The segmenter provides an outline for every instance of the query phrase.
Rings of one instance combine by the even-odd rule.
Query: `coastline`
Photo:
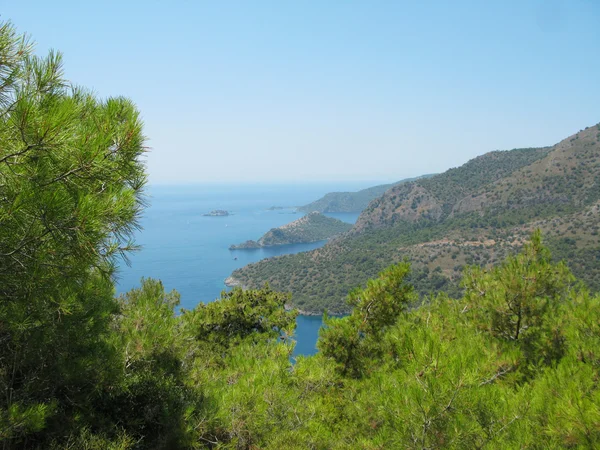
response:
[[[233,244],[229,246],[228,250],[232,251],[245,250],[251,250],[275,248],[277,247],[292,246],[300,244],[312,244],[321,242],[326,243],[340,235],[335,235],[328,238],[316,240],[312,240],[292,242],[279,243],[275,244],[262,244],[257,241],[250,240],[243,243],[237,245]],[[244,245],[249,244],[248,247]]]

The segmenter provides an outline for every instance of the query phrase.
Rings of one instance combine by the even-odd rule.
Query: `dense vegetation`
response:
[[[582,131],[553,147],[492,152],[476,158],[462,166],[434,176],[395,186],[369,204],[351,231],[342,238],[305,254],[289,255],[268,259],[235,271],[232,275],[239,283],[249,287],[258,287],[268,281],[273,288],[292,292],[293,305],[305,311],[320,312],[326,309],[332,313],[349,312],[345,297],[358,284],[362,285],[388,265],[408,258],[414,264],[411,279],[421,297],[442,289],[455,298],[461,295],[460,283],[462,268],[471,264],[490,266],[519,250],[533,229],[540,228],[548,239],[548,243],[558,260],[566,258],[571,269],[592,289],[600,289],[600,213],[600,125]]]
[[[332,238],[350,230],[351,225],[338,219],[328,217],[318,212],[312,212],[290,223],[270,230],[257,241],[250,240],[238,245],[232,245],[229,249],[247,249],[299,243],[307,243],[316,242]]]
[[[341,212],[361,212],[367,207],[372,200],[382,195],[389,189],[399,184],[415,180],[417,178],[409,178],[394,183],[375,186],[354,192],[332,192],[315,201],[303,206],[298,207],[299,211],[309,212],[316,211],[324,213]],[[419,178],[425,178],[433,175],[425,175]]]
[[[345,318],[326,318],[317,356],[290,361],[295,313],[283,309],[290,297],[268,288],[223,293],[220,299],[177,314],[178,293],[166,293],[160,281],[144,279],[139,287],[116,299],[114,295],[115,262],[134,247],[129,238],[143,206],[144,169],[139,159],[145,145],[136,108],[127,99],[100,100],[63,80],[59,54],[40,59],[30,55],[31,47],[8,23],[0,26],[0,392],[0,443],[3,449],[32,448],[40,449],[319,448],[597,448],[600,444],[600,296],[590,294],[563,263],[554,263],[536,231],[520,253],[489,269],[467,266],[462,282],[464,296],[455,300],[442,293],[419,307],[408,262],[390,266],[347,297],[353,313]],[[562,240],[563,251],[572,252],[573,242]]]

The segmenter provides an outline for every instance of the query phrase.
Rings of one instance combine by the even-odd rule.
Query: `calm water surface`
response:
[[[143,229],[137,233],[136,240],[144,248],[130,257],[131,266],[122,265],[119,275],[118,292],[122,293],[138,285],[142,276],[161,279],[167,290],[176,289],[181,295],[181,306],[189,310],[199,303],[214,301],[225,288],[224,281],[234,270],[247,264],[277,255],[302,252],[322,246],[325,242],[281,246],[262,249],[230,251],[227,247],[252,239],[257,239],[269,230],[301,217],[302,213],[294,214],[294,207],[309,203],[329,192],[347,190],[357,190],[377,183],[347,183],[341,184],[261,185],[214,185],[152,186],[148,189],[150,206],[146,210],[141,222]],[[322,317],[299,316],[297,322],[295,354],[313,354]],[[232,215],[224,217],[207,217],[202,215],[214,209],[228,210]],[[356,221],[358,214],[327,214],[352,224]],[[282,210],[268,211],[271,206],[287,207]]]

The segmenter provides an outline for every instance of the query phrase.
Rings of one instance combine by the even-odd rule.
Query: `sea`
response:
[[[167,290],[177,289],[181,296],[181,308],[192,309],[201,302],[206,303],[219,298],[221,291],[228,290],[223,281],[236,269],[265,258],[307,251],[323,246],[327,241],[305,244],[298,244],[248,250],[228,250],[230,244],[238,244],[250,239],[256,240],[272,228],[280,226],[302,217],[303,213],[297,211],[296,207],[310,203],[329,192],[340,191],[354,191],[378,184],[377,182],[344,182],[340,183],[252,184],[151,185],[147,188],[146,199],[149,205],[145,210],[140,222],[142,228],[136,233],[135,240],[142,249],[129,255],[129,264],[120,264],[116,288],[119,294],[139,286],[142,277],[160,279]],[[295,337],[296,343],[294,355],[310,355],[316,353],[316,343],[323,318],[319,316],[298,316]],[[349,223],[355,223],[359,213],[333,213],[327,215]],[[229,211],[230,215],[221,217],[211,217],[203,215],[217,209]]]

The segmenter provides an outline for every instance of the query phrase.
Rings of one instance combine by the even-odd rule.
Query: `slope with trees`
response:
[[[600,199],[600,126],[594,126],[581,131],[553,147],[492,152],[474,159],[462,166],[432,177],[395,186],[369,204],[351,231],[342,238],[308,253],[280,256],[249,265],[234,272],[231,277],[244,286],[257,287],[268,281],[274,288],[292,292],[292,304],[306,311],[318,312],[326,309],[334,313],[349,312],[343,299],[357,283],[362,284],[388,265],[408,258],[413,264],[412,282],[423,297],[442,288],[454,296],[460,296],[459,280],[462,268],[467,264],[492,265],[518,250],[533,228],[540,228],[547,235],[549,246],[558,258],[568,258],[571,269],[594,290],[600,287],[600,262],[596,257],[600,249],[598,233],[598,203]]]

